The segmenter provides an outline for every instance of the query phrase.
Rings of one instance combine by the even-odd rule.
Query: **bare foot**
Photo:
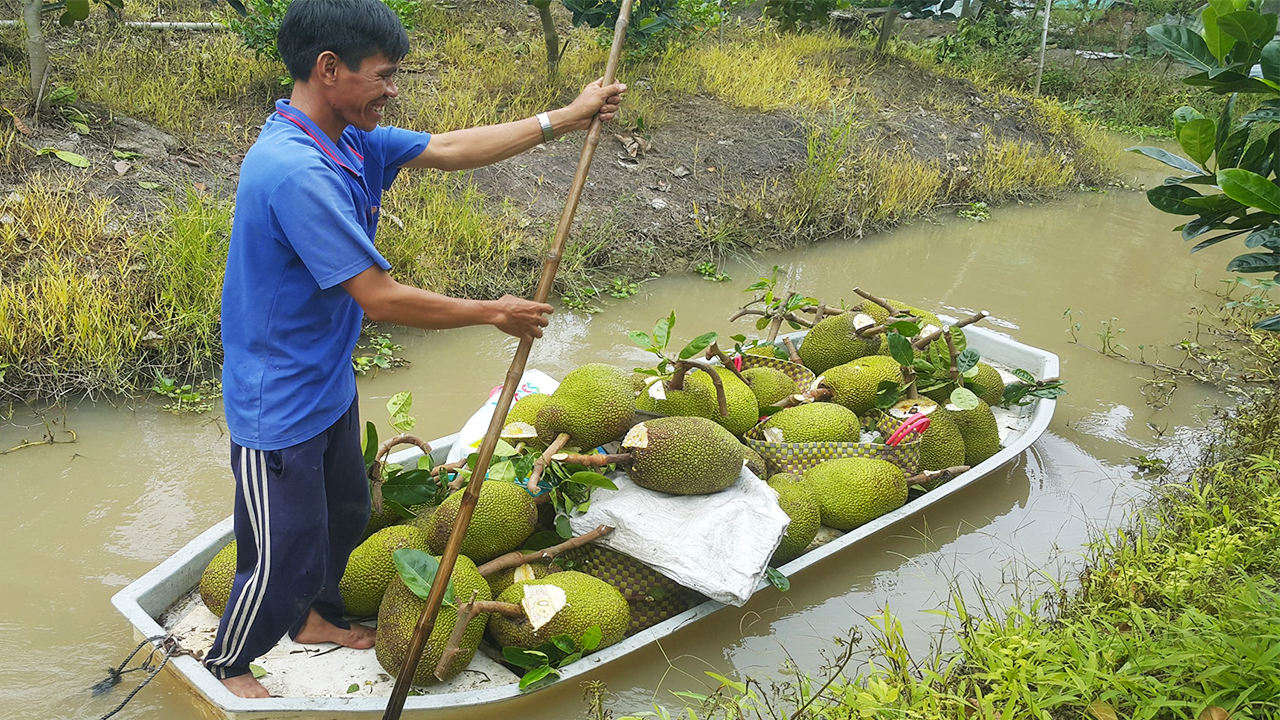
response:
[[[270,698],[270,694],[262,684],[250,673],[225,679],[221,681],[227,689],[237,696],[244,698]]]
[[[342,629],[323,619],[313,608],[294,640],[299,643],[310,644],[329,642],[353,649],[370,649],[375,645],[376,633],[372,628],[356,623],[352,623],[350,629]]]

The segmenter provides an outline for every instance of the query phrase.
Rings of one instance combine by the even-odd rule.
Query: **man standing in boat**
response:
[[[238,544],[237,569],[229,602],[204,665],[240,697],[268,697],[266,689],[250,674],[250,664],[287,634],[300,643],[331,642],[356,649],[374,646],[372,629],[343,621],[338,582],[368,520],[370,503],[362,456],[354,374],[350,360],[364,317],[430,330],[487,324],[518,338],[540,337],[552,307],[507,295],[493,302],[452,298],[397,283],[388,273],[390,266],[373,244],[381,197],[403,167],[463,171],[509,158],[565,132],[587,128],[594,117],[612,120],[626,86],[590,83],[569,106],[517,121],[432,135],[379,125],[388,100],[397,96],[396,72],[410,45],[396,14],[378,0],[293,0],[277,37],[279,52],[295,82],[290,100],[280,100],[242,164],[223,293],[222,334],[225,354],[223,389],[235,480],[235,534]]]

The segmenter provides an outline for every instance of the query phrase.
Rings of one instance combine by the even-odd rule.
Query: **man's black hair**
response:
[[[380,0],[292,0],[278,32],[277,47],[289,73],[295,81],[308,81],[318,56],[325,51],[333,51],[351,70],[357,70],[364,59],[381,52],[394,62],[402,59],[409,50],[408,36],[397,14]]]

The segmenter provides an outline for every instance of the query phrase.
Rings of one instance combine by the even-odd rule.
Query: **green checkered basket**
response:
[[[781,371],[797,383],[797,391],[802,393],[812,388],[817,380],[816,375],[808,368],[799,364],[773,357],[742,354],[742,370],[755,367],[769,367]]]
[[[630,636],[679,614],[703,602],[706,598],[691,589],[682,586],[639,560],[620,552],[594,544],[589,544],[561,555],[574,563],[572,569],[587,573],[617,588],[627,601],[631,611],[631,622],[626,634]]]
[[[765,459],[770,475],[783,472],[800,474],[826,460],[842,458],[862,457],[886,460],[900,467],[907,477],[918,472],[920,442],[919,435],[914,435],[895,446],[877,443],[826,441],[822,442],[790,443],[769,441],[762,434],[761,422],[743,435],[746,444]],[[878,425],[882,436],[888,438],[895,426],[889,425],[889,431],[885,432],[883,419]]]

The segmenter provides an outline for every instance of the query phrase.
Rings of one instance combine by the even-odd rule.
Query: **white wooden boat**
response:
[[[334,718],[381,714],[394,681],[377,667],[372,651],[339,650],[325,654],[306,654],[286,640],[278,650],[307,664],[298,673],[320,688],[320,695],[294,695],[250,700],[233,696],[192,656],[175,656],[167,666],[228,718],[262,718],[280,715]],[[197,588],[202,571],[215,553],[232,539],[232,520],[228,518],[191,541],[177,553],[113,596],[112,603],[130,621],[138,639],[167,634],[183,621],[183,613],[202,612],[212,618],[200,603]],[[1041,398],[1029,406],[999,412],[1003,447],[997,454],[940,487],[909,501],[906,505],[846,534],[828,533],[830,540],[779,568],[788,576],[821,562],[864,539],[941,502],[1022,454],[1048,428],[1056,401]],[[469,669],[448,683],[421,689],[423,694],[407,697],[405,713],[491,704],[519,696],[518,675],[483,653],[483,645]],[[1002,334],[972,325],[965,330],[969,345],[978,350],[986,361],[998,367],[1026,369],[1039,379],[1058,377],[1058,358],[1054,354],[1016,342]],[[618,659],[725,607],[710,600],[561,669],[561,683],[586,675],[599,666]],[[348,680],[361,664],[376,678],[362,682],[359,691],[347,694]],[[441,463],[457,435],[432,440],[433,455]],[[391,460],[406,465],[415,461],[422,451],[412,448],[393,455]],[[272,672],[287,673],[286,659],[275,665],[261,661]],[[348,674],[325,678],[326,672]]]

